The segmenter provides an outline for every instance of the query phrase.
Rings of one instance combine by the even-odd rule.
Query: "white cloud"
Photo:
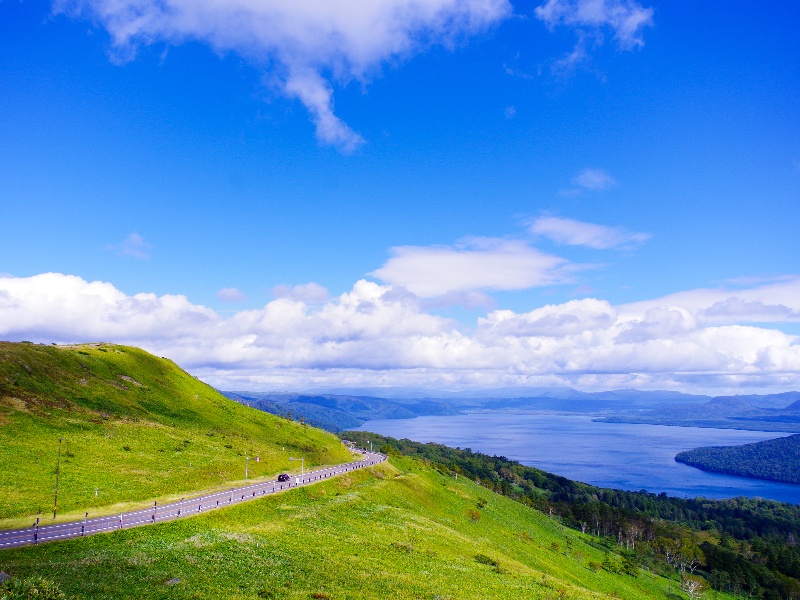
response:
[[[400,246],[391,249],[392,257],[381,267],[370,274],[390,284],[403,287],[422,298],[440,297],[450,293],[479,290],[517,290],[572,281],[567,259],[543,253],[522,241],[493,238],[471,238],[454,247],[444,246]]]
[[[216,295],[219,299],[225,302],[240,302],[246,300],[246,295],[244,294],[236,288],[223,288],[216,292]]]
[[[580,172],[572,181],[573,185],[579,186],[581,188],[592,191],[603,191],[616,186],[617,182],[607,171],[600,169],[595,169],[587,168]]]
[[[591,50],[604,45],[605,32],[612,32],[618,48],[622,50],[630,50],[644,46],[643,32],[645,28],[653,25],[653,9],[644,7],[632,0],[549,0],[535,9],[535,15],[552,30],[560,26],[574,29],[577,39],[572,50],[559,59],[552,61],[551,70],[554,75],[561,77],[569,76],[580,68],[588,69],[591,62]],[[597,73],[601,80],[606,80],[603,74]]]
[[[480,320],[479,333],[484,336],[490,330],[493,337],[497,335],[517,338],[538,337],[549,338],[580,334],[601,328],[607,328],[615,323],[616,314],[612,306],[606,302],[594,299],[572,300],[562,305],[548,305],[524,314],[518,314],[508,310],[498,310],[491,313],[484,319]]]
[[[566,197],[572,197],[579,196],[588,192],[599,192],[611,189],[618,185],[617,180],[609,173],[603,169],[587,168],[583,170],[571,180],[571,187],[560,190],[559,194]]]
[[[800,339],[776,329],[752,326],[752,316],[798,320],[800,279],[730,292],[722,290],[693,290],[646,302],[617,306],[593,297],[540,307],[524,313],[495,309],[463,331],[455,322],[427,313],[424,304],[406,290],[359,280],[348,293],[313,304],[288,296],[275,299],[259,309],[239,311],[226,318],[181,296],[146,294],[126,295],[107,282],[87,282],[79,277],[50,273],[27,278],[0,277],[0,339],[58,342],[107,341],[136,345],[173,359],[194,374],[223,389],[276,389],[349,386],[424,387],[446,389],[536,385],[570,385],[587,388],[637,387],[727,392],[758,385],[761,389],[800,387]],[[732,296],[744,302],[724,311],[724,322],[710,320],[708,309]],[[762,307],[782,304],[792,312],[781,315]]]
[[[51,272],[27,278],[1,278],[0,284],[0,335],[12,339],[29,339],[33,341],[70,342],[107,339],[122,339],[154,342],[192,336],[205,324],[216,322],[217,318],[214,312],[207,308],[192,304],[183,295],[165,295],[160,297],[144,292],[129,297],[107,282],[88,282],[79,277]]]
[[[236,52],[265,70],[269,81],[285,94],[298,99],[306,106],[315,125],[318,139],[347,153],[359,146],[364,140],[334,114],[331,82],[363,81],[378,72],[383,64],[405,58],[433,44],[451,46],[460,38],[477,33],[507,17],[512,12],[509,0],[388,0],[361,2],[341,0],[54,0],[55,11],[87,16],[100,23],[110,33],[115,57],[121,61],[133,59],[138,46],[157,43],[180,44],[189,41],[201,41],[220,53]]]
[[[553,61],[550,66],[551,72],[558,77],[568,77],[579,68],[589,64],[591,58],[587,47],[597,45],[602,38],[596,35],[591,35],[584,32],[579,32],[577,41],[572,50],[560,58]]]
[[[307,108],[315,125],[317,138],[322,143],[334,146],[344,153],[351,153],[364,143],[364,139],[336,116],[333,111],[333,92],[328,81],[311,69],[306,69],[298,73],[293,73],[285,80],[284,87],[286,93],[300,100]]]
[[[313,303],[326,301],[329,297],[329,291],[323,286],[314,282],[294,286],[282,285],[275,286],[272,290],[272,295],[277,298],[287,298],[301,302]]]
[[[142,236],[135,232],[131,232],[120,244],[113,244],[108,246],[109,249],[114,251],[121,256],[125,256],[142,260],[149,259],[150,257],[149,249],[152,248],[152,244],[146,242]]]
[[[770,323],[791,322],[800,322],[800,275],[789,278],[779,278],[775,281],[745,288],[729,289],[724,288],[708,289],[699,289],[672,294],[661,298],[627,304],[619,307],[622,313],[640,314],[652,308],[675,306],[682,306],[702,324]]]
[[[530,229],[532,233],[546,237],[559,244],[585,246],[596,249],[603,249],[618,248],[629,249],[643,243],[651,237],[649,234],[629,232],[621,228],[616,228],[563,218],[553,217],[540,217],[531,224]]]
[[[504,110],[504,114],[506,119],[511,119],[515,117],[517,113],[517,110],[515,106],[507,106]]]
[[[642,35],[643,29],[653,24],[653,8],[646,8],[632,0],[549,0],[535,9],[535,15],[549,27],[565,26],[574,28],[580,31],[594,30],[599,32],[610,28],[619,47],[625,50],[643,46],[644,42]]]

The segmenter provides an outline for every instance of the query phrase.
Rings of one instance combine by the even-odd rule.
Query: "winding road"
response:
[[[172,520],[247,501],[293,488],[308,485],[355,470],[377,464],[386,460],[385,455],[364,450],[359,451],[365,456],[360,460],[335,466],[309,471],[301,476],[293,474],[288,482],[268,481],[160,505],[154,502],[152,507],[131,512],[93,518],[89,518],[79,521],[47,525],[35,524],[29,528],[0,531],[0,548],[23,546],[58,540],[78,537]]]

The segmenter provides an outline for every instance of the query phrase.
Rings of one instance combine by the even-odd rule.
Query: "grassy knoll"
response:
[[[60,519],[82,517],[85,510],[94,515],[154,499],[165,500],[244,479],[245,456],[261,458],[249,462],[250,478],[272,475],[280,471],[298,470],[299,462],[290,463],[289,456],[304,456],[308,466],[349,461],[350,454],[335,437],[319,430],[234,403],[169,361],[135,348],[105,344],[62,347],[0,342],[0,527],[27,526],[40,514],[44,523],[51,522],[59,438],[63,438],[58,503]]]
[[[184,520],[22,549],[0,551],[0,569],[19,577],[41,576],[56,582],[71,598],[188,598],[469,599],[501,599],[686,598],[676,582],[639,570],[633,576],[616,572],[622,560],[596,539],[565,528],[545,515],[461,478],[445,476],[414,459],[397,457],[385,464],[330,481]]]

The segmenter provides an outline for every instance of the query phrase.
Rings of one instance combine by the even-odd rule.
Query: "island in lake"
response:
[[[785,483],[800,484],[800,434],[738,446],[720,447],[703,447],[678,453],[674,460],[706,471]]]

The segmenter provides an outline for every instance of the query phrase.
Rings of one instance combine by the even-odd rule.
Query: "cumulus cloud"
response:
[[[203,325],[216,322],[217,316],[210,309],[190,303],[185,296],[142,293],[131,296],[125,294],[106,282],[88,282],[79,277],[54,273],[47,273],[27,278],[0,278],[0,334],[7,339],[29,339],[33,341],[71,342],[104,339],[151,340],[155,343],[194,334]]]
[[[788,318],[797,319],[800,280],[728,292],[744,302],[725,312],[725,322],[710,322],[708,312],[725,294],[720,290],[696,290],[644,302],[617,306],[600,299],[588,298],[539,307],[524,313],[497,308],[464,329],[453,321],[429,313],[417,297],[404,289],[361,280],[346,293],[313,304],[287,294],[258,309],[241,310],[226,318],[181,296],[146,294],[126,295],[107,282],[89,282],[74,276],[50,273],[27,278],[0,277],[0,338],[41,342],[108,341],[136,345],[173,359],[194,374],[223,389],[272,389],[375,386],[456,389],[502,386],[565,385],[594,388],[633,387],[708,390],[737,390],[750,385],[784,388],[800,386],[800,339],[779,330],[751,325],[753,311],[771,319],[785,318],[760,306],[783,305],[793,311]]]
[[[649,234],[629,232],[621,228],[616,228],[563,218],[553,217],[539,217],[530,226],[530,232],[546,237],[559,244],[584,246],[596,249],[604,249],[617,248],[630,249],[643,243],[651,237]]]
[[[201,41],[220,53],[236,52],[265,70],[265,79],[289,97],[297,98],[308,110],[320,141],[348,152],[359,146],[364,139],[334,114],[331,82],[364,81],[378,72],[383,64],[397,61],[434,44],[451,46],[459,39],[484,30],[511,14],[509,0],[382,0],[378,2],[354,2],[350,0],[296,0],[289,2],[274,0],[54,0],[55,10],[79,16],[87,16],[101,24],[110,34],[115,58],[120,61],[131,60],[139,46],[160,43],[177,45],[189,41]]]
[[[236,288],[223,288],[216,292],[216,296],[221,300],[225,302],[240,302],[246,300],[246,295],[244,294]]]
[[[572,300],[562,305],[548,305],[524,314],[518,314],[509,310],[494,311],[480,321],[479,333],[486,336],[490,331],[492,336],[499,336],[518,338],[540,337],[549,338],[577,335],[587,332],[609,327],[615,323],[616,314],[612,306],[607,302],[594,299]]]
[[[400,246],[391,249],[392,257],[381,267],[370,274],[390,284],[403,287],[422,298],[440,297],[450,293],[480,290],[519,290],[571,281],[571,270],[566,259],[543,253],[522,241],[494,238],[470,238],[455,246]]]
[[[143,260],[150,258],[150,249],[154,246],[144,240],[143,236],[135,232],[131,232],[120,244],[109,244],[108,249],[115,251],[118,255]]]

